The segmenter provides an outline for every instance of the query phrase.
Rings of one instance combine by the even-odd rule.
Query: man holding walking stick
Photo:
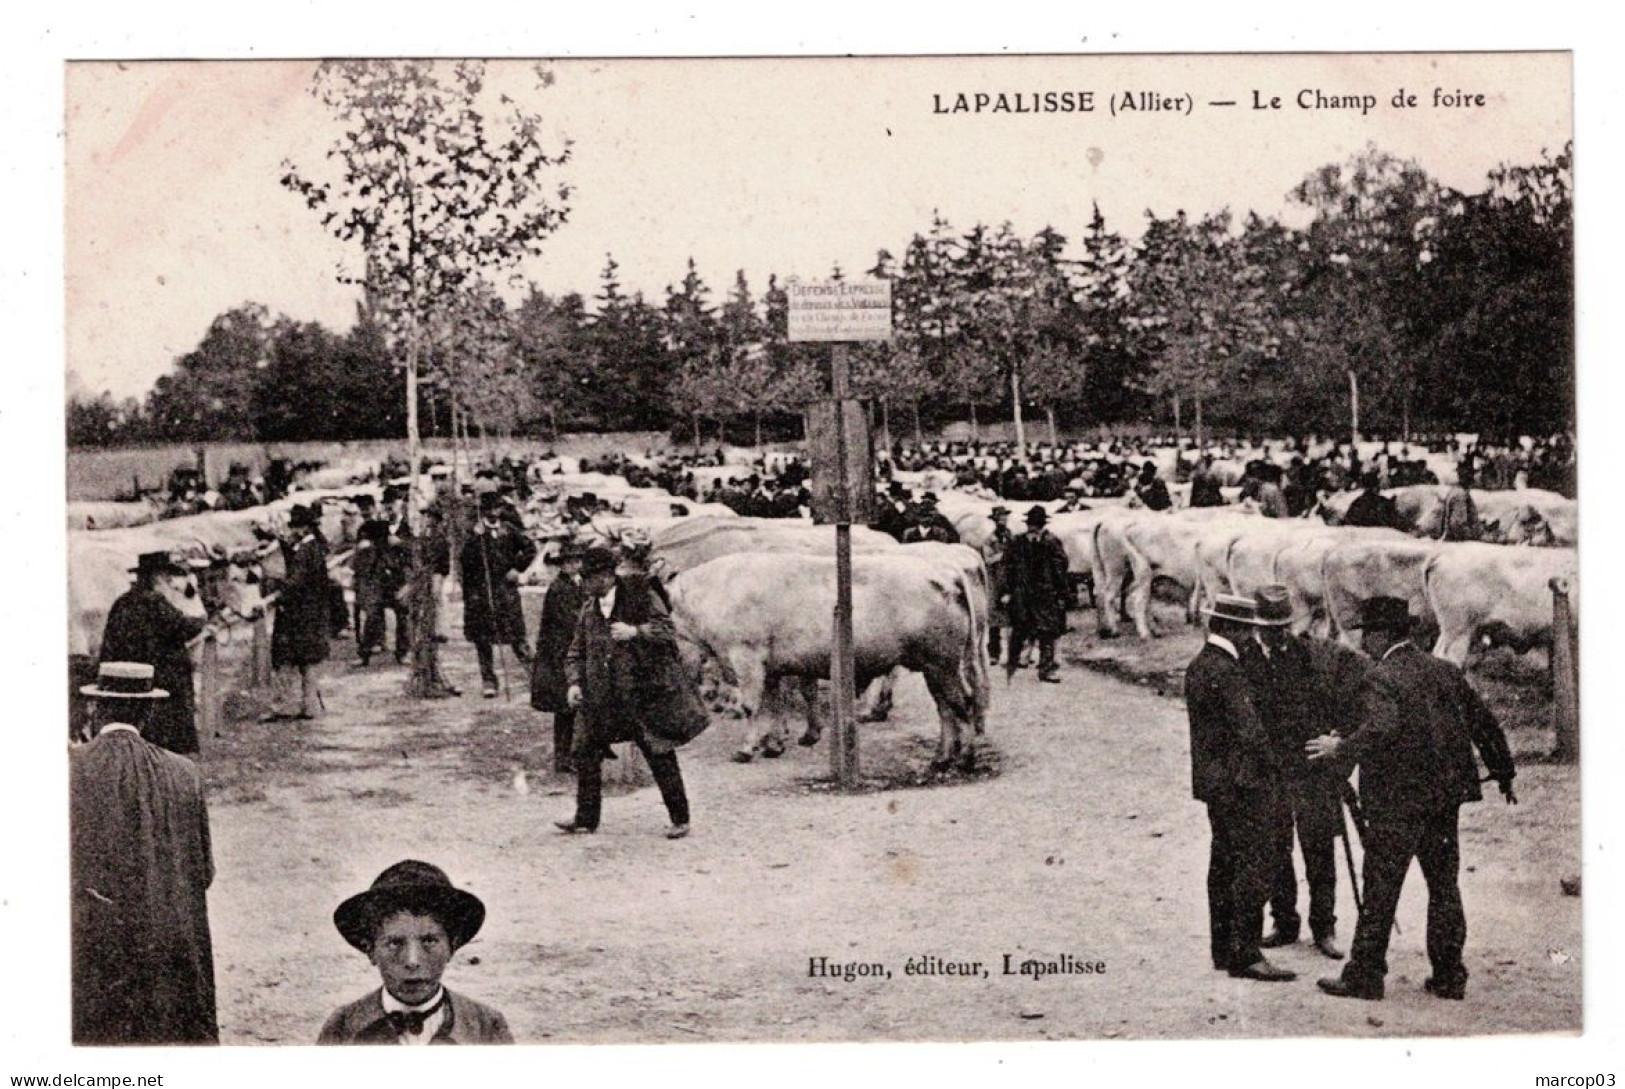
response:
[[[498,678],[494,648],[508,644],[522,664],[530,661],[518,584],[523,572],[530,567],[538,554],[534,542],[503,513],[503,499],[493,492],[480,495],[478,520],[463,547],[459,560],[464,606],[464,635],[475,646],[481,671],[483,696],[489,700],[498,694]]]
[[[1432,971],[1423,989],[1442,999],[1464,999],[1468,974],[1462,958],[1467,925],[1458,882],[1460,860],[1458,817],[1461,803],[1482,799],[1475,748],[1509,804],[1515,804],[1514,765],[1502,728],[1456,666],[1420,650],[1408,637],[1412,623],[1405,600],[1378,596],[1361,604],[1362,647],[1375,660],[1360,728],[1345,740],[1327,734],[1306,744],[1309,759],[1359,765],[1366,812],[1364,896],[1349,958],[1341,976],[1319,980],[1319,989],[1333,996],[1375,1000],[1383,998],[1387,948],[1402,886],[1412,858],[1418,861],[1428,890],[1427,949]]]

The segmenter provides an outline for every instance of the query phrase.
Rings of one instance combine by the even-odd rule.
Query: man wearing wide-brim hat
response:
[[[444,871],[431,863],[405,859],[381,872],[368,889],[344,900],[334,912],[334,925],[349,944],[366,955],[380,973],[383,986],[331,1013],[318,1034],[318,1044],[372,1044],[395,1045],[513,1043],[512,1035],[504,1016],[494,1008],[445,988],[440,980],[452,956],[476,936],[485,921],[486,907],[478,897],[454,886]]]
[[[1463,999],[1468,975],[1462,957],[1467,923],[1457,877],[1460,865],[1458,824],[1460,804],[1482,799],[1475,748],[1508,804],[1516,804],[1514,763],[1502,728],[1456,666],[1424,652],[1410,640],[1413,619],[1403,599],[1377,596],[1362,603],[1358,624],[1364,651],[1374,659],[1361,726],[1345,740],[1328,734],[1307,743],[1308,758],[1346,768],[1358,765],[1365,818],[1363,878],[1364,898],[1348,961],[1340,977],[1319,980],[1320,989],[1335,996],[1372,1000],[1384,997],[1388,945],[1401,888],[1413,857],[1418,861],[1428,892],[1426,947],[1432,971],[1423,988],[1440,999]]]
[[[132,571],[135,583],[110,608],[100,644],[101,661],[143,662],[154,668],[155,685],[169,693],[169,698],[149,715],[145,736],[155,744],[183,755],[195,755],[200,748],[196,727],[192,664],[188,643],[202,632],[208,620],[188,570],[165,551],[142,553]]]
[[[208,817],[199,773],[193,762],[151,743],[141,735],[154,709],[163,706],[170,694],[154,684],[155,670],[147,663],[103,661],[95,682],[80,691],[94,701],[93,740],[70,751],[70,856],[72,899],[72,1031],[75,1044],[206,1044],[218,1042],[212,951],[206,893],[213,876]]]
[[[288,529],[281,546],[285,579],[280,586],[271,645],[273,669],[295,669],[299,678],[299,707],[297,712],[279,708],[266,717],[271,720],[313,719],[320,704],[313,669],[328,657],[332,614],[332,585],[327,568],[328,546],[320,531],[319,508],[295,503],[288,512]]]
[[[499,686],[494,647],[509,646],[520,663],[529,665],[530,659],[519,587],[521,576],[537,558],[537,548],[522,528],[504,512],[511,509],[494,490],[480,495],[478,519],[459,556],[459,574],[464,601],[463,624],[465,638],[475,645],[482,681],[482,693],[485,698],[496,698]]]
[[[1262,913],[1280,844],[1281,777],[1279,759],[1250,684],[1251,657],[1259,653],[1251,635],[1258,622],[1256,606],[1252,598],[1220,594],[1205,611],[1209,632],[1202,648],[1185,672],[1185,694],[1189,719],[1193,796],[1207,806],[1211,835],[1207,888],[1210,924],[1210,950],[1213,967],[1234,977],[1283,983],[1297,976],[1268,962],[1261,949]]]
[[[1313,944],[1322,955],[1339,960],[1345,955],[1336,943],[1336,838],[1342,830],[1341,791],[1348,774],[1339,775],[1324,764],[1311,764],[1303,749],[1308,741],[1321,734],[1349,729],[1357,717],[1367,665],[1358,653],[1340,644],[1295,635],[1291,629],[1295,611],[1287,586],[1273,583],[1254,592],[1258,625],[1254,633],[1261,653],[1248,656],[1260,712],[1279,753],[1283,774],[1283,798],[1279,852],[1272,873],[1269,907],[1275,926],[1260,943],[1266,949],[1294,944],[1300,937],[1303,922],[1298,910],[1298,882],[1291,849],[1295,838],[1302,852],[1309,891],[1308,923]]]
[[[1008,584],[1004,599],[1008,609],[1012,633],[1006,668],[1008,679],[1017,667],[1022,649],[1028,641],[1037,641],[1039,648],[1039,679],[1049,683],[1059,683],[1060,679],[1055,653],[1056,640],[1066,631],[1066,610],[1071,594],[1067,557],[1059,539],[1047,530],[1048,513],[1043,506],[1035,505],[1027,511],[1025,518],[1028,530],[1011,541],[1006,557]]]
[[[993,528],[979,550],[988,573],[989,596],[988,627],[988,651],[990,662],[997,665],[1001,655],[1004,629],[1010,625],[1007,602],[1009,577],[1007,555],[1014,536],[1008,525],[1009,509],[1001,504],[993,507],[989,513]]]

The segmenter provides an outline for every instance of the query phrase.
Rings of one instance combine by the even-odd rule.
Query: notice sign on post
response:
[[[791,280],[787,285],[788,305],[788,339],[792,342],[822,341],[827,342],[886,340],[892,336],[891,285],[889,281],[858,282],[825,280],[817,281]]]

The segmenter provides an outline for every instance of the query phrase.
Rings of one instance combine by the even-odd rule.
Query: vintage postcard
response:
[[[1573,1036],[1589,1030],[1580,817],[1573,55],[1448,52],[709,59],[74,61],[64,71],[68,800],[71,993],[54,1016],[63,1045],[866,1043]]]

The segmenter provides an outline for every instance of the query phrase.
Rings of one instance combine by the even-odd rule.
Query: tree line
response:
[[[1370,146],[1348,161],[1315,169],[1289,194],[1290,215],[1148,213],[1136,240],[1111,228],[1097,209],[1074,239],[1049,226],[1027,238],[1008,224],[957,227],[938,214],[896,254],[883,248],[859,275],[892,281],[894,339],[853,347],[853,386],[899,439],[956,420],[1012,419],[1029,440],[1084,426],[1153,423],[1192,432],[1403,434],[1462,429],[1499,435],[1548,434],[1573,428],[1572,148],[1490,172],[1482,193],[1465,194],[1439,184],[1417,165]],[[826,388],[825,347],[788,342],[788,294],[779,275],[753,287],[742,270],[724,290],[710,286],[692,260],[659,300],[626,289],[610,254],[593,293],[548,294],[532,284],[514,303],[477,277],[443,288],[426,305],[418,339],[418,416],[425,435],[554,436],[564,431],[665,430],[694,443],[797,437],[800,407]],[[400,437],[405,429],[407,377],[371,267],[353,328],[341,333],[246,303],[223,314],[142,400],[75,395],[67,406],[69,445],[222,440],[293,441]]]

